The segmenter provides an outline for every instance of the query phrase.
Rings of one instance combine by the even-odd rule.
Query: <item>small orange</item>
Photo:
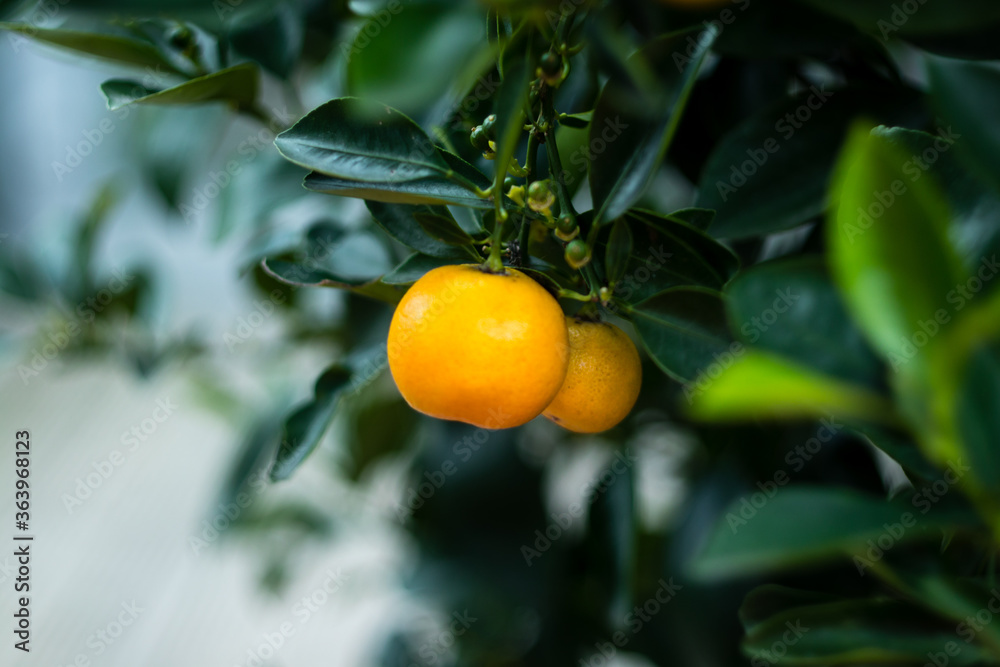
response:
[[[389,369],[403,397],[414,409],[434,417],[464,422],[488,429],[508,428],[524,424],[540,414],[558,393],[566,373],[568,341],[564,315],[556,300],[534,280],[515,269],[507,268],[504,274],[491,273],[476,265],[453,265],[433,269],[418,280],[402,298],[393,316],[388,335]]]
[[[629,337],[619,328],[611,323],[586,321],[567,317],[569,340],[569,365],[564,383],[557,396],[544,412],[545,417],[571,431],[582,433],[596,433],[612,428],[627,416],[638,398],[641,382],[641,362],[635,346]]]

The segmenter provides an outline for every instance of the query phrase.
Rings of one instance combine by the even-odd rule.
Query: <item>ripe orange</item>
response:
[[[543,413],[547,418],[569,430],[581,433],[596,433],[612,428],[627,416],[638,398],[641,382],[641,362],[635,346],[629,337],[618,327],[606,322],[594,322],[567,318],[569,337],[569,365],[564,383],[557,396]]]
[[[388,356],[391,373],[404,399],[416,410],[438,418],[466,422],[483,428],[498,429],[518,426],[538,416],[559,392],[567,369],[567,332],[563,312],[554,298],[536,282],[518,270],[507,268],[504,274],[492,274],[475,265],[453,265],[430,270],[409,289],[397,307],[389,329]]]

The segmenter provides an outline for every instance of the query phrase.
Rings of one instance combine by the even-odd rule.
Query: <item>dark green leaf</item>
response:
[[[862,572],[866,572],[876,557],[870,553],[870,542],[888,534],[894,544],[915,540],[940,540],[944,528],[975,525],[975,518],[957,510],[934,510],[924,513],[909,501],[891,502],[845,489],[813,487],[776,487],[770,498],[762,491],[735,501],[722,516],[704,552],[692,562],[692,568],[699,576],[716,578],[754,574],[835,559],[849,559]]]
[[[988,22],[1000,20],[1000,7],[990,0],[954,0],[945,4],[915,1],[908,3],[897,0],[801,0],[819,9],[854,23],[862,30],[878,34],[883,40],[896,36],[915,36],[954,33],[977,28]]]
[[[453,3],[416,3],[408,5],[392,4],[371,18],[356,35],[347,59],[347,88],[350,94],[361,98],[374,99],[407,113],[417,114],[440,100],[443,92],[455,83],[461,69],[471,58],[483,41],[484,29],[480,13],[474,5],[457,5]]]
[[[253,59],[264,68],[282,77],[288,77],[292,72],[301,52],[304,36],[303,19],[294,7],[284,4],[277,3],[273,10],[262,17],[256,16],[250,21],[241,24],[232,32],[230,39],[235,49],[246,56]]]
[[[605,265],[606,276],[609,284],[616,284],[625,273],[627,264],[633,249],[632,233],[626,220],[620,219],[613,224],[606,250]]]
[[[950,124],[951,133],[957,139],[956,150],[958,154],[977,175],[1000,192],[1000,130],[996,122],[996,110],[1000,100],[1000,70],[991,65],[932,58],[928,65],[934,105]]]
[[[351,181],[396,185],[405,182],[428,180],[451,181],[472,190],[467,180],[455,172],[429,138],[414,122],[401,113],[381,104],[349,98],[331,100],[313,110],[288,130],[278,135],[275,142],[280,152],[292,162],[335,178]]]
[[[981,346],[972,353],[956,398],[956,414],[960,433],[965,446],[964,451],[970,460],[969,464],[982,489],[996,498],[1000,495],[1000,450],[997,445],[1000,441],[1000,357],[994,347]]]
[[[368,201],[367,206],[376,223],[389,235],[405,245],[421,253],[436,257],[455,257],[455,247],[432,236],[417,219],[418,214],[426,219],[434,218],[448,220],[462,232],[446,207],[416,206]],[[470,247],[466,255],[473,260],[479,257]]]
[[[470,246],[474,240],[458,224],[454,217],[446,209],[443,213],[431,210],[416,210],[413,215],[416,221],[428,236],[435,240],[449,245],[462,246]]]
[[[847,666],[884,664],[913,665],[934,664],[941,661],[956,667],[980,664],[992,655],[978,644],[959,643],[954,621],[947,621],[931,615],[917,606],[901,600],[874,598],[837,601],[791,609],[763,621],[745,638],[743,651],[753,662],[801,665]]]
[[[583,112],[585,113],[573,114],[561,114],[556,118],[560,124],[571,128],[580,129],[588,127],[591,123],[593,112]]]
[[[590,147],[596,155],[590,165],[590,182],[595,211],[594,225],[618,218],[642,196],[667,150],[682,116],[686,102],[717,31],[713,26],[703,31],[683,31],[657,39],[632,56],[626,64],[634,76],[627,78],[613,77],[606,85],[598,100],[590,127]],[[696,40],[697,47],[692,54],[689,40]]]
[[[271,481],[280,481],[288,478],[312,451],[317,447],[332,421],[341,397],[351,387],[352,373],[347,367],[335,365],[324,372],[316,382],[313,399],[293,413],[284,424],[281,443],[276,453],[275,460],[270,472]]]
[[[694,208],[685,208],[670,213],[668,217],[680,220],[702,231],[706,231],[710,226],[715,218],[716,212],[710,209]]]
[[[382,278],[383,283],[391,285],[408,285],[417,281],[430,270],[444,266],[459,263],[468,263],[470,258],[456,249],[456,257],[436,257],[418,253],[412,254],[398,266]]]
[[[718,212],[710,230],[717,237],[737,239],[789,229],[804,223],[825,211],[830,178],[837,155],[851,121],[860,116],[870,117],[880,122],[904,122],[916,100],[913,94],[903,90],[853,89],[834,91],[819,87],[779,104],[750,117],[728,133],[715,147],[703,171],[696,205]]]
[[[162,68],[174,73],[182,73],[150,43],[124,34],[85,32],[69,30],[40,28],[34,25],[25,23],[5,23],[0,23],[0,30],[7,30],[44,43],[97,57],[140,67],[158,69]]]
[[[830,280],[822,260],[815,257],[799,257],[794,259],[767,263],[752,267],[735,278],[726,288],[728,309],[733,330],[743,341],[813,368],[838,379],[877,389],[882,386],[884,369],[857,327],[848,315],[840,296]]]
[[[528,105],[528,85],[530,78],[530,67],[523,54],[514,50],[508,50],[504,57],[503,66],[503,76],[494,103],[496,142],[496,153],[494,161],[498,181],[501,185],[511,160],[516,158],[515,154],[522,134],[525,120],[525,110]]]
[[[726,322],[724,301],[720,293],[700,288],[672,288],[637,304],[628,311],[643,345],[654,361],[667,375],[681,382],[693,380],[703,370],[728,351],[732,343]]]
[[[170,88],[159,90],[149,88],[135,81],[115,79],[104,82],[101,87],[110,109],[117,109],[130,104],[173,105],[184,105],[218,101],[228,102],[240,108],[247,108],[255,104],[259,82],[259,68],[252,64],[242,64],[210,74],[196,78]]]

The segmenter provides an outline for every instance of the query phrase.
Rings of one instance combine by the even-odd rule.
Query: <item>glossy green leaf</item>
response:
[[[625,273],[627,265],[633,249],[632,233],[626,220],[619,219],[612,227],[606,250],[605,265],[606,276],[609,284],[617,283]]]
[[[956,399],[956,412],[959,430],[964,444],[964,451],[969,458],[977,480],[995,496],[1000,495],[1000,451],[997,446],[1000,441],[1000,356],[995,348],[984,345],[974,351],[969,360]]]
[[[589,177],[595,211],[594,224],[600,225],[621,215],[639,200],[645,191],[668,148],[682,116],[686,102],[718,29],[711,26],[701,31],[683,31],[658,38],[631,57],[627,65],[633,77],[614,77],[607,83],[598,100],[590,126],[590,148],[595,155],[590,165]],[[697,48],[690,54],[689,38],[697,41]]]
[[[283,427],[282,438],[270,473],[271,481],[279,481],[287,479],[319,444],[331,424],[342,395],[351,387],[352,373],[347,367],[335,365],[324,372],[316,381],[313,399],[294,412],[286,421]]]
[[[992,65],[941,59],[932,59],[927,63],[934,107],[944,116],[957,140],[956,151],[972,171],[1000,192],[1000,130],[996,122],[996,110],[1000,100],[1000,69]]]
[[[573,114],[560,113],[557,119],[559,123],[568,127],[576,129],[582,129],[588,127],[592,121],[593,112],[583,112],[585,113]]]
[[[893,545],[915,540],[941,540],[942,529],[974,525],[974,520],[964,512],[953,510],[934,510],[924,513],[908,501],[888,502],[876,497],[840,488],[793,486],[786,488],[777,487],[771,497],[758,490],[753,503],[747,496],[734,501],[722,516],[703,552],[691,562],[692,571],[700,577],[718,578],[756,574],[797,566],[840,560],[851,562],[863,573],[870,570],[872,558],[870,540],[877,540],[893,529]]]
[[[778,418],[820,418],[832,415],[842,418],[858,418],[878,421],[894,419],[891,404],[885,399],[860,386],[852,385],[821,374],[781,357],[741,347],[738,352],[719,362],[719,371],[701,376],[688,386],[685,392],[691,402],[689,413],[696,418],[711,421],[744,421],[763,417]]]
[[[739,267],[739,260],[731,251],[698,229],[671,215],[664,216],[648,211],[634,209],[623,218],[628,223],[634,243],[622,277],[614,286],[614,295],[617,300],[627,303],[636,303],[672,287],[691,285],[721,289]]]
[[[877,389],[883,385],[884,368],[847,312],[840,295],[829,278],[823,261],[817,257],[798,257],[793,259],[766,263],[752,267],[735,278],[725,289],[731,326],[744,342],[814,369],[837,379]]]
[[[434,207],[424,205],[416,206],[368,201],[367,206],[375,222],[388,234],[405,245],[421,253],[436,257],[454,257],[455,247],[432,236],[420,222],[417,215],[426,220],[439,219],[438,225],[453,224],[459,233],[463,233],[446,208],[440,206]],[[470,247],[465,253],[472,261],[478,259],[478,254]],[[450,222],[441,223],[440,218]]]
[[[921,665],[941,662],[958,667],[980,664],[991,657],[990,652],[976,644],[967,644],[956,632],[955,623],[931,615],[917,605],[901,600],[881,598],[835,601],[791,609],[761,622],[744,640],[743,651],[751,660],[768,664],[845,666],[887,664],[906,665]]]
[[[726,322],[724,302],[720,293],[700,288],[672,288],[639,303],[628,310],[641,342],[654,361],[667,375],[681,382],[689,381],[697,377],[700,372],[727,353],[732,343]]]
[[[855,130],[840,160],[833,194],[834,208],[826,231],[832,272],[851,313],[878,352],[898,370],[920,373],[922,354],[930,353],[940,341],[934,334],[948,325],[944,315],[950,320],[948,296],[958,283],[963,271],[945,232],[951,217],[945,199],[932,179],[927,175],[914,180],[903,171],[907,156],[883,138],[860,127]],[[922,351],[917,355],[915,341],[923,341]]]
[[[184,105],[220,101],[230,103],[239,108],[250,108],[256,101],[259,83],[259,68],[253,64],[242,64],[190,80],[176,86],[160,90],[152,89],[134,81],[117,79],[105,81],[101,87],[110,109],[117,109],[130,104],[169,105]]]
[[[372,201],[400,204],[457,205],[473,208],[490,209],[494,206],[492,199],[480,197],[466,187],[446,178],[436,177],[400,182],[362,182],[333,177],[317,172],[312,172],[305,178],[304,185],[307,189],[328,194],[361,198]],[[444,151],[438,152],[454,172],[470,183],[484,190],[490,186],[488,179],[474,167],[455,155]]]
[[[374,99],[407,113],[417,114],[440,100],[444,91],[454,84],[463,65],[468,62],[485,37],[481,14],[474,5],[456,5],[452,3],[420,3],[407,5],[395,4],[374,16],[359,31],[350,47],[347,59],[347,88],[350,94],[359,98]]]
[[[765,584],[754,589],[745,597],[739,611],[739,617],[742,624],[747,633],[751,633],[759,626],[774,616],[798,608],[836,601],[836,597],[829,594],[802,590],[775,584]]]
[[[695,208],[691,207],[674,211],[669,214],[669,218],[678,219],[702,231],[708,230],[715,218],[716,212],[710,209]]]
[[[292,162],[334,178],[371,184],[397,185],[405,182],[435,180],[452,182],[472,190],[471,184],[451,167],[423,130],[402,113],[380,104],[351,98],[339,98],[326,103],[316,108],[276,138],[275,143],[281,153]]]
[[[234,48],[242,54],[254,60],[264,68],[282,77],[288,77],[293,71],[302,50],[305,29],[303,23],[303,18],[295,7],[277,2],[274,9],[263,16],[254,16],[251,20],[240,23],[229,36]]]
[[[448,211],[447,215],[437,211],[417,210],[413,215],[416,221],[428,236],[439,242],[455,246],[470,246],[473,242],[472,237],[461,228],[453,216]]]
[[[0,22],[0,30],[6,30],[43,43],[108,60],[144,68],[163,69],[173,73],[182,73],[150,43],[125,34],[86,32],[71,30],[43,28],[27,23]]]
[[[454,257],[436,257],[419,253],[415,253],[411,255],[393,270],[382,278],[383,283],[391,285],[410,285],[418,280],[429,271],[440,267],[460,263],[468,263],[470,258],[456,249]]]
[[[516,159],[515,154],[522,134],[525,121],[525,110],[528,104],[528,84],[530,80],[530,67],[523,53],[514,52],[514,55],[505,54],[503,61],[503,77],[494,101],[496,143],[496,154],[493,161],[498,181],[501,186],[511,160]]]
[[[732,130],[715,146],[702,173],[696,205],[717,212],[710,231],[716,237],[737,239],[789,229],[809,221],[826,209],[829,184],[838,152],[852,120],[861,116],[881,122],[905,122],[914,112],[916,96],[904,90],[890,91],[869,88],[840,90],[815,87],[808,91],[772,106],[746,119]]]

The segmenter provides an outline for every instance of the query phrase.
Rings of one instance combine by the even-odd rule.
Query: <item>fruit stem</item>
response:
[[[558,297],[568,299],[584,302],[592,303],[592,296],[582,294],[573,290],[563,288],[558,291]]]

